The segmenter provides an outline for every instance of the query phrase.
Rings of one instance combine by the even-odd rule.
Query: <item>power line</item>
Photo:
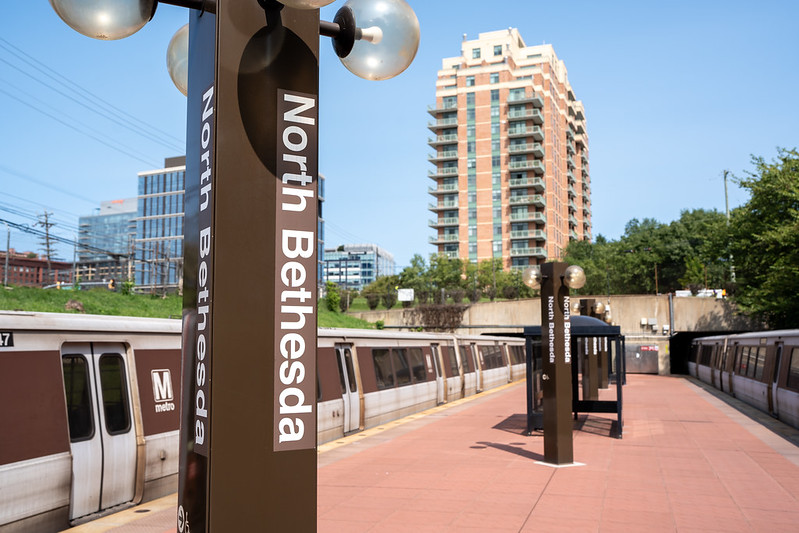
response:
[[[52,114],[27,102],[5,90],[0,87],[0,92],[30,108],[58,122],[63,125],[112,149],[130,157],[153,167],[157,167],[157,165],[151,161],[144,159],[140,156],[107,142],[101,138],[85,131],[80,130],[72,124],[59,118]],[[80,124],[80,122],[73,119],[74,122]]]
[[[76,83],[12,44],[0,36],[0,46],[24,63],[43,74],[55,82],[65,86],[69,85],[69,90],[77,91],[78,95],[87,100],[89,105],[78,103],[95,111],[96,107],[105,108],[105,112],[114,114],[122,121],[130,125],[134,129],[145,129],[148,137],[159,136],[164,143],[176,142],[180,145],[182,150],[183,139],[176,137],[145,122],[117,107]],[[75,99],[67,95],[27,73],[23,72],[30,77],[43,84],[62,95],[74,100]]]

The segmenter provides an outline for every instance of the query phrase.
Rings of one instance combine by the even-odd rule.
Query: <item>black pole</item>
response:
[[[542,280],[541,293],[542,317],[542,343],[544,454],[546,462],[558,465],[573,463],[572,418],[571,334],[570,329],[570,300],[568,287],[563,283],[563,276],[568,265],[564,263],[543,263],[541,267]]]

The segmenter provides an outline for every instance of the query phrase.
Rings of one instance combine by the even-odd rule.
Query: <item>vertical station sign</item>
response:
[[[318,111],[316,95],[279,89],[277,97],[277,195],[275,256],[278,262],[275,280],[275,312],[274,383],[276,400],[274,406],[273,449],[277,451],[315,449],[316,439],[315,379],[317,272],[317,174],[318,134],[317,123]]]
[[[546,462],[559,465],[573,463],[572,418],[572,391],[571,372],[572,354],[569,289],[563,282],[563,276],[568,265],[564,263],[543,263],[541,267],[542,280],[541,293],[542,317],[542,355],[544,453]]]
[[[214,72],[216,17],[212,13],[190,10],[190,77],[187,110],[187,143],[184,206],[184,252],[182,370],[181,389],[178,521],[178,532],[206,531],[207,489],[209,461],[211,418],[211,364],[213,353],[212,322],[214,268],[212,259],[214,250],[215,134],[215,119],[216,93]]]
[[[316,526],[316,411],[318,76],[319,10],[292,9],[276,2],[216,0],[214,13],[191,11],[190,36],[185,243],[183,369],[177,533],[244,531],[313,531]]]

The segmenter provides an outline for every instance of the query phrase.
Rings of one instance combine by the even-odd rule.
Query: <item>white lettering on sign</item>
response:
[[[570,312],[570,297],[566,295],[563,300],[563,305],[564,313],[563,311],[564,329],[564,361],[567,365],[571,363],[571,335]]]
[[[555,335],[554,312],[554,296],[548,296],[547,304],[548,332],[548,346],[549,364],[555,364],[556,360],[555,351]]]
[[[316,203],[317,199],[316,160],[317,140],[317,105],[315,96],[279,91],[278,104],[278,197],[276,259],[276,307],[275,386],[274,451],[314,448],[316,439],[315,418],[316,275],[317,227]]]
[[[194,380],[195,389],[194,406],[194,450],[206,456],[207,448],[206,438],[209,422],[209,381],[211,334],[210,322],[212,298],[211,269],[212,265],[211,256],[213,244],[213,205],[212,198],[213,150],[212,139],[214,104],[214,87],[212,86],[202,95],[203,105],[200,136],[201,146],[200,165],[199,217],[197,288],[197,311]]]

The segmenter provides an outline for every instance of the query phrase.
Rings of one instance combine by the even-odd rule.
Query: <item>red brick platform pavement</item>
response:
[[[524,387],[518,385],[418,417],[404,424],[387,424],[380,430],[326,445],[319,457],[318,482],[318,532],[421,532],[634,531],[706,532],[761,531],[770,533],[799,531],[799,448],[755,422],[684,378],[632,375],[624,389],[624,439],[611,438],[611,415],[582,416],[574,431],[574,459],[583,465],[557,468],[538,463],[543,459],[543,436],[523,437],[525,398]],[[162,533],[174,531],[174,496],[147,505],[165,505],[167,509],[140,514],[141,520],[102,528],[100,521],[69,531]]]

